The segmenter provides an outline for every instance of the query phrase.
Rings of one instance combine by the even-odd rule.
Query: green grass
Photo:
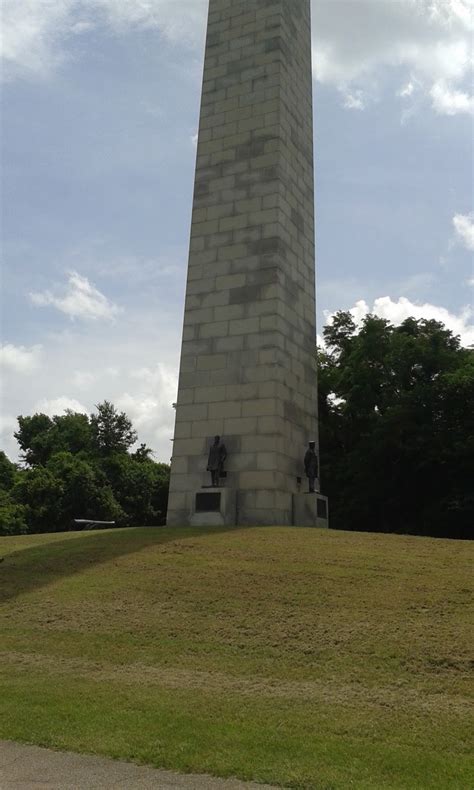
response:
[[[469,715],[471,594],[473,546],[466,542],[276,527],[232,530],[148,529],[0,538],[0,676],[0,737],[58,748],[108,755],[184,771],[236,776],[299,788],[380,790],[384,789],[473,788],[474,769],[468,753],[472,719]]]

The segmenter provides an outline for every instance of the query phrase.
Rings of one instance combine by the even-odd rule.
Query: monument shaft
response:
[[[253,524],[292,524],[294,495],[299,489],[298,478],[304,476],[303,457],[309,439],[317,440],[317,412],[313,152],[310,0],[210,0],[196,169],[190,249],[168,515],[168,524],[188,524],[195,509],[195,496],[209,480],[205,464],[214,435],[223,436],[228,454],[224,487],[230,503],[226,523]]]

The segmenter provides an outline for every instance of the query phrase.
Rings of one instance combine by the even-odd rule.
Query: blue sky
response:
[[[17,451],[12,437],[16,416],[40,410],[53,414],[68,407],[88,411],[106,397],[132,416],[141,438],[155,448],[158,459],[170,459],[183,306],[207,0],[5,0],[3,9],[2,162],[3,195],[2,262],[2,447],[13,457]],[[472,56],[473,6],[471,0],[321,0],[313,3],[318,311],[319,328],[336,309],[352,309],[358,319],[371,310],[396,322],[410,314],[442,320],[469,344],[474,343],[471,304],[473,276],[473,141]]]

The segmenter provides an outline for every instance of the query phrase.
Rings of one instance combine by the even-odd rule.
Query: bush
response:
[[[13,501],[9,495],[5,491],[0,491],[0,535],[11,535],[26,534],[28,530],[26,515],[27,510],[24,505],[19,504]]]

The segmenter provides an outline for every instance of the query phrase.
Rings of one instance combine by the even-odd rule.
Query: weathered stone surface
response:
[[[328,528],[329,524],[328,499],[320,494],[298,493],[293,495],[293,521],[295,525],[300,526],[307,527]]]
[[[200,510],[196,507],[196,493],[193,501],[191,511],[188,515],[187,522],[192,526],[231,526],[236,524],[236,500],[237,494],[236,490],[228,488],[221,487],[219,488],[212,488],[200,489],[203,493],[213,495],[218,498],[219,502],[218,508],[212,511]]]
[[[228,450],[226,489],[235,493],[235,521],[242,524],[292,524],[298,477],[303,475],[303,458],[308,439],[317,439],[317,400],[315,354],[315,295],[310,0],[210,0],[196,173],[182,351],[168,517],[168,524],[190,524],[195,494],[207,480],[206,465],[208,443],[216,432],[222,435]]]

